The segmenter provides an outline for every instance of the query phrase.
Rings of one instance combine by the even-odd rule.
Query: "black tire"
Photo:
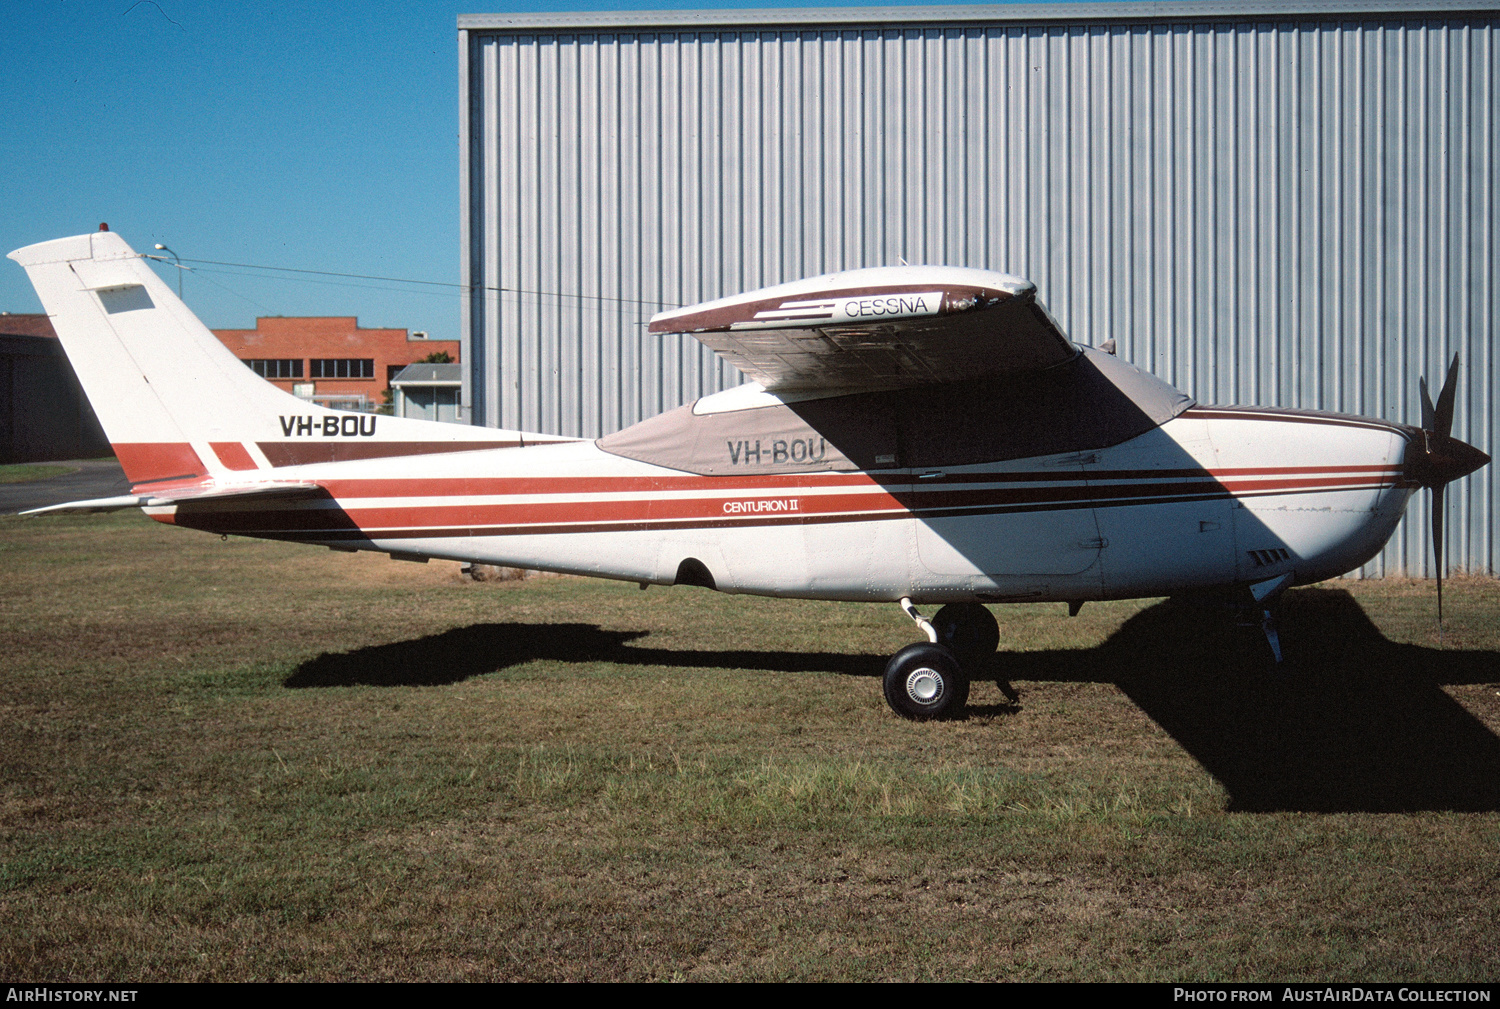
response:
[[[988,608],[981,604],[971,602],[948,604],[939,609],[931,622],[938,635],[938,642],[950,651],[967,675],[976,676],[984,669],[998,648],[1000,635],[997,621]]]
[[[969,695],[969,681],[955,658],[946,648],[926,642],[909,645],[892,657],[885,670],[883,682],[885,697],[892,710],[903,717],[916,720],[927,720],[951,716],[961,710]]]

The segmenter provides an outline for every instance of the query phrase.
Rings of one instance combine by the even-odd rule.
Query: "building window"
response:
[[[270,379],[299,379],[303,377],[303,359],[247,359],[243,362],[256,374],[263,378]]]
[[[374,378],[374,359],[312,359],[311,364],[311,379],[349,379]]]

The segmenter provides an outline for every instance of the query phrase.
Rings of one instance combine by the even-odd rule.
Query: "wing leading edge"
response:
[[[770,391],[853,390],[918,386],[1042,369],[1071,360],[1078,353],[1037,301],[1033,283],[1007,274],[960,268],[920,266],[863,269],[808,279],[655,315],[650,332],[690,334]]]

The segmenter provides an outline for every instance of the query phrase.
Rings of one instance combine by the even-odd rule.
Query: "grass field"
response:
[[[77,467],[55,464],[0,464],[0,484],[20,483],[41,480],[74,472]]]
[[[420,565],[183,532],[120,516],[0,520],[0,763],[0,977],[11,980],[464,979],[768,979],[1493,980],[1500,975],[1500,582],[1476,579],[1449,583],[1446,634],[1438,641],[1430,583],[1340,583],[1290,594],[1282,636],[1295,665],[1268,671],[1258,635],[1200,611],[1157,602],[1090,605],[1070,621],[1062,604],[997,608],[1005,643],[997,668],[1021,693],[1014,705],[991,683],[976,684],[967,718],[910,724],[887,710],[877,679],[886,657],[915,636],[896,607],[776,601],[562,578],[473,584],[451,564]]]

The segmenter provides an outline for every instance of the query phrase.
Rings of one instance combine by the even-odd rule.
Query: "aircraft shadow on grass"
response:
[[[1168,602],[1146,608],[1097,648],[1000,654],[976,679],[1113,683],[1225,786],[1233,811],[1397,812],[1427,810],[1500,811],[1500,739],[1441,689],[1443,685],[1491,684],[1500,689],[1500,652],[1434,649],[1394,643],[1385,638],[1345,590],[1308,588],[1289,594],[1281,616],[1282,639],[1293,660],[1283,668],[1271,667],[1259,629],[1236,627],[1220,613]],[[604,630],[592,624],[479,624],[408,641],[319,656],[301,665],[285,683],[292,688],[357,685],[443,685],[536,660],[879,676],[887,657],[873,654],[651,648],[634,644],[648,632]]]

